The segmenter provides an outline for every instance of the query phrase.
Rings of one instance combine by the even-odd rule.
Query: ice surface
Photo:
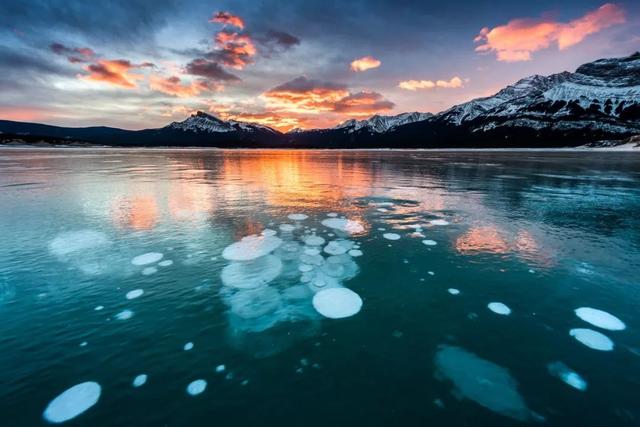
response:
[[[205,390],[207,386],[207,382],[201,378],[190,383],[187,387],[187,393],[190,395],[195,396],[200,394],[205,391]]]
[[[163,254],[156,252],[150,252],[134,257],[131,261],[132,265],[141,266],[155,263],[159,261],[163,258]]]
[[[72,419],[83,413],[96,404],[100,398],[101,392],[101,386],[95,382],[90,381],[78,384],[66,390],[51,401],[46,408],[43,414],[44,419],[51,423],[61,423]]]
[[[130,300],[133,299],[137,298],[143,295],[144,293],[145,292],[141,289],[136,289],[126,293],[126,299]]]
[[[222,283],[226,286],[241,289],[253,289],[269,283],[279,276],[282,270],[282,261],[277,257],[273,255],[267,255],[251,261],[241,262],[233,262],[223,268],[221,275]]]
[[[614,331],[624,330],[626,326],[621,320],[607,312],[589,307],[581,307],[575,310],[575,312],[578,317],[586,322],[603,329]]]
[[[561,379],[565,383],[574,388],[581,391],[585,391],[587,388],[587,383],[579,374],[572,370],[566,365],[561,362],[557,361],[549,364],[548,366],[548,370],[550,374]]]
[[[492,302],[487,305],[487,306],[491,311],[497,314],[502,315],[507,315],[511,314],[511,309],[507,306],[504,304],[500,302]]]
[[[385,239],[390,240],[398,240],[402,237],[399,234],[395,233],[384,233],[383,236]]]
[[[569,334],[577,340],[586,346],[592,349],[600,351],[610,351],[614,349],[614,344],[612,340],[603,334],[599,332],[590,329],[582,328],[576,328],[570,330]]]
[[[447,345],[439,346],[435,359],[435,364],[439,375],[451,381],[455,387],[455,393],[467,398],[496,413],[522,421],[531,420],[533,415],[518,391],[517,383],[506,369],[461,348]]]
[[[80,231],[65,232],[58,235],[50,242],[49,247],[50,250],[54,255],[62,257],[74,254],[80,254],[85,251],[91,250],[97,247],[110,245],[111,243],[106,234],[98,231],[90,230],[78,230]]]
[[[361,310],[362,304],[362,300],[358,294],[347,288],[332,288],[323,290],[315,294],[313,298],[313,306],[320,314],[328,318],[335,319],[343,318],[352,316],[356,314]]]
[[[250,261],[270,253],[276,249],[282,244],[282,240],[275,236],[254,236],[248,236],[239,241],[227,246],[223,251],[222,256],[226,259],[232,261]]]

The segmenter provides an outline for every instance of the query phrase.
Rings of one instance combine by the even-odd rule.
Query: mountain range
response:
[[[590,144],[602,140],[621,140],[640,134],[640,53],[636,52],[628,57],[603,59],[582,65],[574,72],[564,72],[547,76],[534,75],[520,80],[491,96],[472,100],[436,114],[412,112],[391,116],[375,115],[365,120],[349,120],[333,128],[304,130],[296,129],[284,134],[267,126],[232,120],[224,120],[203,112],[197,112],[181,122],[174,122],[162,128],[134,131],[105,127],[67,128],[40,124],[0,120],[0,142],[19,140],[29,142],[41,141],[58,143],[75,142],[121,146],[172,146],[306,148],[423,148],[558,147]]]

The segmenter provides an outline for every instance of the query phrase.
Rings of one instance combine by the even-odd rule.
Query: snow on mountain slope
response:
[[[334,129],[343,129],[350,133],[364,129],[372,133],[383,133],[393,129],[404,124],[425,120],[433,116],[431,113],[409,112],[391,116],[376,115],[364,120],[358,120],[352,119],[344,122],[333,128]]]
[[[258,132],[279,133],[270,127],[253,123],[243,122],[232,120],[222,120],[212,115],[199,111],[181,122],[174,122],[165,127],[165,129],[180,130],[185,132],[208,133],[243,132]]]

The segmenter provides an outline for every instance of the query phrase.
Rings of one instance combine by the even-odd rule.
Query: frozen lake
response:
[[[529,423],[553,426],[638,426],[640,414],[640,155],[627,153],[384,151],[316,151],[29,149],[0,148],[0,425],[25,427],[61,422],[76,426],[359,426],[509,426]]]

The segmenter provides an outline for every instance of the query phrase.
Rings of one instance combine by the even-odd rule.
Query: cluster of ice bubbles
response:
[[[321,221],[322,225],[330,229],[335,238],[329,241],[304,222],[308,217],[303,214],[292,214],[288,216],[295,224],[280,224],[279,231],[267,229],[260,234],[247,236],[225,248],[221,256],[230,262],[222,269],[220,277],[224,287],[221,293],[223,300],[229,307],[230,338],[232,343],[259,357],[268,356],[288,346],[295,337],[312,336],[318,332],[320,316],[331,318],[342,318],[352,316],[360,311],[362,300],[356,293],[344,287],[344,283],[357,275],[360,269],[353,258],[362,255],[359,245],[348,238],[353,234],[364,232],[364,228],[359,222],[331,216]]]

